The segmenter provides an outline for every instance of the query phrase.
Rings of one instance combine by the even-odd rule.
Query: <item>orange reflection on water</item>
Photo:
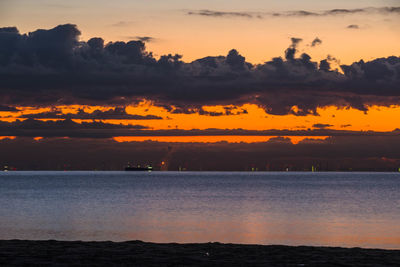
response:
[[[130,221],[131,230],[119,237],[123,240],[143,240],[155,242],[177,242],[181,243],[196,242],[215,242],[249,244],[266,244],[303,245],[354,247],[400,249],[400,231],[395,229],[397,224],[396,220],[388,220],[383,224],[379,221],[366,221],[349,217],[345,218],[325,217],[315,217],[311,220],[304,216],[282,216],[272,213],[266,217],[255,214],[249,214],[242,210],[238,218],[227,217],[222,220],[212,220],[197,216],[182,216],[174,217],[163,214],[140,214],[144,217]],[[145,231],[140,227],[143,223],[147,225]],[[141,228],[141,231],[132,230]]]

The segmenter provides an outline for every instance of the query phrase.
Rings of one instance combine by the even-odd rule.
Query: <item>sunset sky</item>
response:
[[[101,37],[106,41],[127,41],[150,36],[146,44],[148,51],[152,51],[156,57],[165,54],[181,54],[185,62],[208,56],[226,55],[230,49],[235,48],[251,63],[262,63],[274,57],[282,55],[292,36],[305,39],[298,50],[308,52],[314,60],[321,60],[329,54],[339,59],[342,64],[349,64],[360,59],[369,60],[379,57],[398,55],[398,44],[400,37],[398,26],[400,21],[399,12],[380,12],[373,8],[396,7],[399,2],[395,0],[352,0],[322,1],[308,0],[299,1],[293,0],[271,1],[260,0],[238,1],[213,0],[199,1],[176,0],[170,1],[161,0],[143,1],[121,0],[111,1],[99,0],[71,1],[59,0],[3,0],[0,4],[0,23],[4,26],[15,26],[23,33],[31,32],[37,29],[48,29],[60,24],[71,23],[76,24],[82,33],[79,39],[86,41],[93,37]],[[354,10],[372,7],[369,12],[341,13],[325,13],[330,10],[341,9]],[[315,48],[308,46],[316,36],[324,42]],[[322,14],[319,16],[301,15],[298,11]],[[219,12],[222,14],[212,16],[213,12]],[[354,24],[359,28],[347,28]]]
[[[339,0],[335,1],[297,0],[268,1],[208,0],[203,1],[171,0],[136,1],[74,0],[2,0],[0,6],[0,146],[24,141],[37,145],[44,140],[56,142],[59,138],[78,139],[82,142],[140,143],[147,140],[168,144],[211,144],[223,141],[229,143],[272,143],[281,139],[288,140],[294,146],[311,142],[331,142],[340,136],[367,138],[387,136],[397,138],[400,127],[400,6],[397,0]],[[372,156],[387,159],[387,154]],[[4,155],[0,161],[10,161]],[[392,155],[395,164],[400,160]]]

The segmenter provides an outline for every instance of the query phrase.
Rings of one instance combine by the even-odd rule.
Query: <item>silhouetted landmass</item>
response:
[[[324,140],[305,140],[297,144],[292,144],[288,138],[281,137],[271,138],[268,142],[258,143],[230,143],[226,142],[210,143],[171,143],[147,141],[143,142],[126,142],[120,143],[111,139],[59,138],[46,138],[36,141],[31,138],[0,139],[0,166],[6,165],[19,170],[123,170],[127,163],[144,165],[151,164],[155,170],[166,170],[175,171],[179,170],[202,171],[249,171],[253,170],[264,171],[310,171],[313,165],[317,171],[397,171],[400,166],[400,136],[335,136]],[[161,162],[165,163],[161,169]]]
[[[0,241],[0,265],[5,266],[109,266],[121,265],[128,266],[397,266],[400,261],[400,250],[391,250],[331,247],[317,247],[301,246],[297,247],[272,245],[268,246],[258,245],[247,245],[212,243],[194,244],[180,244],[174,243],[164,244],[150,243],[138,241],[123,242],[117,243],[112,242],[48,241],[31,241],[11,240],[9,241]]]

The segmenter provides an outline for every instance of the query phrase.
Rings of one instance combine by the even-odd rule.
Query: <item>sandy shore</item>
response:
[[[120,242],[91,242],[69,241],[39,241],[5,240],[0,242],[0,266],[72,266],[97,266],[108,265],[151,266],[400,266],[400,250],[391,250],[348,248],[297,246],[299,247],[274,245],[268,246],[212,243],[194,244],[180,244],[172,243],[166,244],[150,243],[138,241]]]

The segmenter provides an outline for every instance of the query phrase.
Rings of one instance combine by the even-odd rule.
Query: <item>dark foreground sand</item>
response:
[[[234,244],[209,243],[199,244],[178,244],[174,243],[166,244],[148,243],[139,241],[121,242],[39,241],[8,240],[0,242],[0,266],[81,266],[106,266],[115,265],[138,266],[400,266],[400,250],[387,250],[352,248],[320,247],[313,247],[301,246],[297,247],[285,246],[240,245]]]

